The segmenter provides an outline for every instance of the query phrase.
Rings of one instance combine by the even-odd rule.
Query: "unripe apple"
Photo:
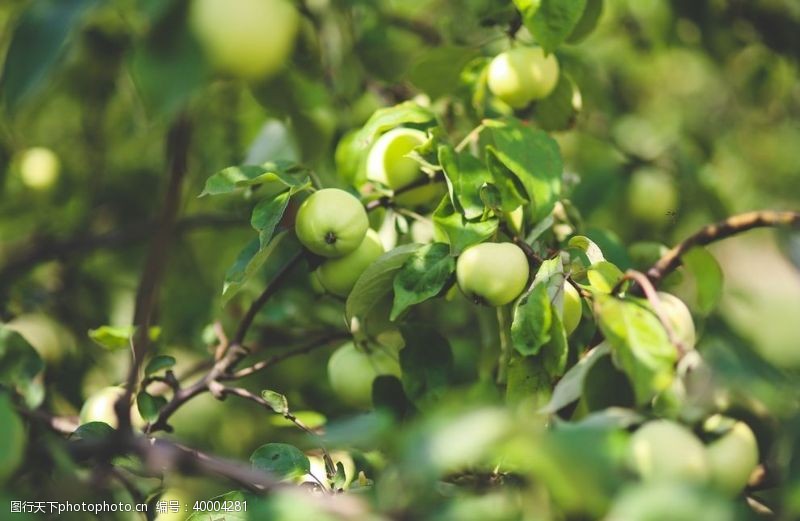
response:
[[[564,285],[563,312],[561,316],[566,334],[569,335],[575,330],[580,322],[582,314],[582,303],[580,294],[572,284],[565,282]]]
[[[341,189],[329,188],[316,191],[303,202],[297,212],[295,226],[297,237],[304,246],[314,253],[326,257],[340,257],[354,251],[362,242],[369,226],[368,218],[364,207],[356,197]]]
[[[48,148],[42,147],[31,147],[22,152],[19,161],[19,170],[22,181],[27,187],[37,190],[44,190],[50,188],[56,181],[60,173],[60,162],[58,157],[53,151]]]
[[[638,429],[631,437],[629,448],[629,462],[638,475],[645,481],[668,481],[704,483],[709,479],[709,464],[706,450],[701,441],[690,431],[680,424],[667,420],[655,420],[647,423]]]
[[[374,230],[369,229],[358,248],[346,255],[325,261],[317,270],[319,281],[327,291],[341,297],[347,297],[358,279],[365,269],[385,252],[379,236]]]
[[[103,422],[116,429],[118,425],[117,416],[115,410],[115,404],[119,398],[123,396],[125,392],[124,388],[115,386],[104,388],[91,395],[84,403],[80,411],[79,420],[80,424],[95,422]],[[140,428],[144,426],[146,422],[140,415],[135,404],[132,404],[131,411],[131,419],[132,425],[136,428]]]
[[[380,183],[393,190],[401,188],[420,178],[423,174],[417,161],[407,156],[415,148],[423,144],[427,138],[426,134],[419,130],[408,128],[398,127],[381,135],[372,146],[367,157],[367,178],[371,181]]]
[[[396,352],[388,353],[383,348],[374,348],[368,353],[357,349],[353,342],[349,342],[338,348],[329,359],[328,366],[328,376],[334,392],[347,404],[357,408],[366,409],[370,408],[372,404],[372,384],[375,378],[380,375],[392,375],[400,378],[401,372]]]
[[[710,466],[712,484],[720,491],[733,495],[737,494],[745,487],[751,474],[758,464],[759,456],[758,446],[756,438],[749,426],[743,422],[737,420],[730,430],[717,439],[708,444],[707,453]]]
[[[677,297],[671,294],[664,292],[658,292],[658,296],[660,301],[662,310],[666,313],[669,322],[678,341],[687,349],[693,349],[696,343],[696,332],[691,313],[686,305]]]
[[[514,300],[522,293],[526,286],[529,275],[529,264],[524,252],[517,246],[511,243],[482,243],[465,249],[458,259],[456,269],[457,280],[459,286],[466,296],[476,302],[484,303],[493,306],[501,306]]]
[[[263,79],[277,72],[282,67],[292,51],[299,24],[300,17],[295,7],[288,0],[192,0],[190,15],[190,25],[209,59],[215,67],[222,71],[247,80]]]
[[[633,173],[627,190],[628,206],[632,215],[650,224],[665,224],[671,213],[676,211],[678,203],[678,192],[672,179],[667,173],[657,169],[649,168],[642,168]]]
[[[488,87],[493,94],[515,109],[523,108],[536,99],[540,99],[549,95],[557,84],[559,73],[558,61],[553,54],[546,55],[541,47],[517,47],[500,54],[493,59],[488,68]]]

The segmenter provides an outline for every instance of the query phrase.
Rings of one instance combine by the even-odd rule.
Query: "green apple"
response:
[[[553,54],[546,55],[542,47],[517,47],[500,54],[493,59],[488,68],[488,87],[493,94],[515,109],[523,108],[536,99],[540,99],[549,95],[557,84],[559,73],[558,61]]]
[[[101,389],[89,397],[82,406],[79,417],[80,424],[95,422],[103,422],[115,429],[118,425],[116,412],[114,408],[115,404],[124,394],[125,390],[122,387],[114,386]],[[135,428],[141,428],[146,424],[145,420],[141,417],[135,404],[132,404],[131,411],[131,419],[132,423]]]
[[[666,224],[670,218],[670,214],[676,211],[678,203],[678,194],[675,184],[669,175],[662,170],[651,168],[641,168],[633,173],[627,191],[628,206],[632,216],[649,224],[660,225]]]
[[[608,521],[729,521],[741,518],[735,504],[718,495],[688,483],[672,482],[647,482],[625,487],[617,495],[609,511],[602,519]]]
[[[317,269],[319,281],[328,292],[341,297],[347,297],[358,279],[365,269],[385,252],[379,236],[376,231],[369,229],[361,243],[354,251],[341,257],[327,260]]]
[[[341,257],[355,250],[361,243],[369,227],[368,216],[362,204],[356,197],[341,189],[329,188],[316,191],[303,202],[297,212],[295,226],[297,237],[304,246],[314,253],[326,257]]]
[[[192,0],[190,14],[190,25],[200,44],[211,62],[217,69],[246,80],[258,80],[271,76],[282,68],[293,49],[300,19],[297,9],[287,0]]]
[[[16,469],[23,459],[27,438],[24,426],[13,406],[11,401],[7,394],[0,392],[0,484],[4,482]]]
[[[60,173],[60,162],[58,157],[53,151],[48,148],[42,147],[34,147],[24,150],[21,154],[19,160],[19,170],[22,181],[25,186],[35,190],[45,190],[51,187],[56,181]]]
[[[45,314],[37,313],[30,313],[17,316],[6,324],[7,328],[15,331],[25,338],[44,360],[51,364],[57,364],[66,356],[75,352],[76,342],[74,335],[65,327]]]
[[[676,336],[676,340],[682,344],[687,349],[693,349],[696,343],[696,333],[694,324],[691,313],[686,305],[677,297],[671,294],[664,292],[658,292],[658,296],[660,301],[662,310],[666,313],[669,322]]]
[[[401,372],[396,352],[389,353],[383,348],[374,348],[368,353],[364,351],[357,349],[354,343],[350,342],[338,348],[329,359],[328,366],[328,376],[334,392],[346,403],[351,406],[362,409],[369,409],[372,404],[372,382],[378,375],[392,375],[400,378]]]
[[[409,128],[399,127],[382,134],[375,142],[370,149],[367,159],[366,173],[369,180],[375,182],[380,183],[393,190],[401,188],[415,181],[424,175],[418,162],[407,156],[418,146],[422,145],[426,141],[427,137],[425,133],[419,130]]]
[[[511,302],[519,296],[526,287],[529,275],[529,264],[524,252],[517,246],[511,243],[482,243],[463,250],[457,261],[456,272],[459,287],[466,296],[477,303],[483,303],[493,306],[501,306]]]
[[[709,463],[706,450],[701,441],[687,428],[677,423],[667,420],[656,420],[646,423],[631,436],[629,448],[629,461],[632,467],[644,481],[670,481],[704,483],[709,479]]]
[[[564,287],[563,311],[561,317],[567,335],[570,335],[577,327],[581,319],[582,313],[582,303],[580,294],[574,286],[568,282],[564,282]]]
[[[748,425],[738,420],[733,425],[730,430],[717,439],[708,444],[707,453],[710,466],[712,484],[720,491],[733,495],[737,494],[745,487],[751,474],[758,464],[759,456],[758,445],[755,435]]]

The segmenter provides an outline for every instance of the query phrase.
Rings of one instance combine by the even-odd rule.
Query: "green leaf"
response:
[[[291,259],[297,253],[301,251],[301,247],[298,241],[291,235],[286,232],[280,232],[266,247],[260,248],[260,239],[254,239],[242,250],[234,263],[227,271],[223,288],[223,304],[227,303],[249,280],[266,262],[274,256],[278,259]],[[274,272],[281,264],[281,260],[278,260],[273,267]]]
[[[373,114],[355,137],[354,146],[360,150],[364,150],[368,148],[377,136],[384,132],[399,126],[409,124],[413,124],[418,125],[435,121],[435,114],[431,111],[411,101],[407,101],[397,105],[377,110]]]
[[[166,398],[159,396],[154,396],[144,391],[140,391],[137,395],[136,401],[138,410],[143,419],[149,422],[156,420],[160,411],[167,403]]]
[[[44,368],[44,363],[37,352],[22,335],[0,324],[0,385],[13,389],[22,394],[27,405],[31,407],[37,407],[44,398],[44,390],[42,384],[36,378]]]
[[[254,209],[251,216],[251,225],[255,230],[259,232],[259,240],[260,248],[267,246],[273,237],[277,226],[281,220],[288,205],[291,195],[290,191],[286,191],[278,194],[271,198],[264,199],[257,204]]]
[[[513,345],[516,351],[525,356],[537,354],[543,345],[550,341],[552,324],[554,314],[552,308],[546,285],[537,283],[526,297],[523,297],[515,308],[511,329],[511,336]]]
[[[345,309],[348,323],[355,317],[365,317],[384,298],[393,290],[393,281],[396,274],[412,254],[422,246],[418,244],[407,244],[395,248],[385,253],[374,262],[360,275],[347,299]]]
[[[403,388],[407,397],[414,403],[424,408],[426,404],[436,401],[447,389],[453,379],[453,357],[450,346],[446,339],[431,328],[408,324],[400,329],[406,345],[400,352],[400,360]]]
[[[310,463],[307,457],[298,449],[292,445],[280,443],[270,443],[261,446],[253,452],[250,458],[250,462],[254,468],[274,475],[281,479],[291,479],[300,477],[310,472]]]
[[[289,412],[288,400],[284,395],[270,390],[263,390],[261,393],[261,397],[267,402],[274,412],[283,415]]]
[[[114,434],[114,428],[103,422],[91,422],[80,425],[70,436],[70,440],[75,441],[80,441],[91,442],[103,440]]]
[[[581,17],[576,24],[566,41],[569,43],[578,43],[590,35],[596,27],[602,15],[604,4],[604,0],[587,0],[585,8]]]
[[[372,402],[376,410],[381,409],[389,411],[398,419],[402,419],[408,417],[414,410],[413,404],[411,404],[406,396],[402,383],[398,378],[392,375],[380,375],[373,380],[372,389]]]
[[[426,50],[417,61],[413,64],[408,73],[408,80],[418,88],[429,95],[432,100],[452,92],[460,77],[462,69],[474,58],[478,55],[477,49],[473,47],[441,46]]]
[[[0,92],[6,105],[13,111],[18,103],[44,85],[66,49],[71,33],[77,22],[88,8],[95,4],[95,0],[40,0],[35,2],[31,2],[14,30],[5,60],[0,83]],[[10,27],[5,23],[6,30]]]
[[[96,343],[102,347],[111,350],[117,350],[130,347],[131,340],[136,328],[133,326],[111,326],[105,325],[88,331],[88,336]],[[161,331],[160,327],[154,326],[149,329],[149,337],[151,341],[155,341],[160,337]]]
[[[144,371],[146,376],[150,375],[165,369],[172,367],[176,364],[176,360],[174,357],[166,355],[159,355],[152,358],[146,366]]]
[[[496,159],[517,177],[525,190],[527,199],[531,201],[530,215],[534,223],[546,217],[553,209],[560,195],[563,164],[559,148],[555,140],[542,130],[531,127],[512,117],[501,120],[485,120],[481,137]]]
[[[586,6],[587,0],[539,0],[535,2],[517,0],[518,4],[530,4],[522,10],[523,22],[539,44],[548,52],[552,52],[563,42],[568,38],[576,26],[582,15]],[[533,9],[535,3],[539,3],[538,8]]]
[[[567,250],[573,260],[572,265],[579,264],[579,269],[586,269],[597,263],[605,261],[605,258],[599,246],[586,236],[574,236],[568,241]]]
[[[567,130],[573,127],[581,110],[582,104],[581,94],[576,84],[568,74],[562,72],[559,76],[557,85],[549,95],[535,104],[535,115],[537,123],[544,129],[551,132]]]
[[[607,295],[597,295],[595,299],[596,313],[599,326],[612,349],[612,354],[620,367],[627,374],[633,385],[637,403],[641,405],[646,403],[656,394],[669,386],[674,377],[674,365],[677,359],[676,349],[670,342],[664,329],[657,317],[642,303],[632,300],[621,300]]]
[[[482,221],[467,221],[460,213],[456,212],[449,198],[445,196],[433,215],[434,224],[448,237],[452,255],[458,255],[465,249],[470,246],[484,241],[493,235],[497,230],[499,223],[498,219],[492,218]]]
[[[492,176],[493,185],[497,190],[500,197],[500,210],[506,212],[510,212],[522,205],[530,202],[528,198],[526,189],[522,185],[520,180],[512,171],[508,169],[498,157],[497,151],[491,146],[486,146],[486,156],[487,164]]]
[[[409,257],[395,276],[393,281],[394,301],[390,317],[393,322],[399,315],[409,307],[434,297],[440,293],[450,279],[455,268],[455,260],[450,254],[450,247],[443,243],[433,243],[422,247]]]
[[[697,311],[706,316],[716,307],[722,294],[723,274],[719,264],[711,253],[705,248],[695,247],[681,257],[684,268],[690,273],[694,280],[695,286]]]
[[[193,95],[197,94],[205,84],[210,71],[201,49],[188,28],[184,6],[174,3],[175,7],[167,10],[162,18],[156,21],[151,31],[143,42],[138,42],[133,48],[129,65],[132,77],[146,108],[154,114],[168,116],[180,110]]]
[[[506,402],[513,404],[525,400],[532,400],[534,405],[546,403],[550,398],[552,383],[552,379],[545,368],[540,356],[523,356],[515,351],[510,358],[507,373]]]
[[[609,345],[604,342],[590,350],[561,378],[554,388],[550,401],[539,411],[545,413],[554,413],[573,402],[577,401],[581,396],[585,378],[591,368],[600,358],[609,354],[610,350]]]
[[[481,217],[485,209],[481,194],[482,187],[487,183],[492,181],[492,176],[480,160],[469,153],[457,152],[449,145],[441,145],[438,151],[439,162],[444,171],[450,197],[454,207],[468,220]]]
[[[607,261],[601,261],[592,265],[587,274],[588,279],[592,289],[598,292],[606,294],[610,294],[615,286],[617,285],[624,275],[618,267]]]
[[[552,318],[549,334],[550,338],[546,345],[541,349],[540,356],[542,357],[544,366],[548,374],[552,377],[557,377],[563,375],[566,367],[568,356],[568,344],[565,330],[559,314],[555,312],[551,312]]]
[[[27,440],[27,434],[20,418],[15,410],[9,397],[6,393],[0,392],[0,436],[0,477],[0,485],[13,473],[22,461],[25,455],[25,448]]]
[[[278,189],[289,188],[292,194],[308,188],[311,184],[306,168],[291,161],[281,160],[267,162],[262,165],[245,165],[228,167],[214,174],[207,179],[205,186],[199,197],[210,195],[227,194],[242,188],[258,185],[276,185]]]

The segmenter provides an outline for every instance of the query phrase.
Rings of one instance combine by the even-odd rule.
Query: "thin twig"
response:
[[[370,201],[365,204],[365,208],[368,213],[378,208],[386,208],[393,207],[396,197],[417,188],[431,184],[442,182],[445,177],[440,173],[438,173],[431,177],[425,175],[415,180],[407,185],[395,190],[393,196],[383,196],[377,199]]]
[[[350,336],[349,334],[337,332],[316,340],[305,345],[270,357],[233,373],[222,375],[218,380],[234,380],[246,377],[268,368],[286,359],[310,353],[316,349],[324,347],[337,340],[341,340]]]
[[[680,265],[681,257],[694,247],[706,245],[755,228],[784,226],[795,227],[800,227],[800,212],[790,211],[755,211],[733,216],[721,222],[705,226],[667,252],[647,271],[647,276],[655,286],[666,276]]]

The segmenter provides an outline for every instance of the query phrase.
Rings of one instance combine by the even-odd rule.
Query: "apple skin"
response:
[[[341,297],[347,297],[358,279],[365,269],[385,252],[379,236],[374,230],[369,229],[361,243],[354,251],[341,257],[327,260],[317,269],[318,280],[328,292]]]
[[[627,192],[628,206],[632,216],[652,225],[665,225],[670,218],[669,214],[677,209],[679,196],[673,180],[667,173],[657,169],[649,168],[643,168],[634,172],[630,180]]]
[[[751,474],[758,464],[759,458],[758,444],[755,435],[748,425],[738,420],[727,433],[707,445],[707,454],[710,465],[712,485],[721,492],[732,495],[736,495],[745,487]]]
[[[125,390],[121,387],[106,387],[91,395],[84,403],[81,409],[79,417],[79,421],[81,425],[86,423],[95,422],[103,422],[116,429],[118,425],[114,404],[124,394]],[[131,406],[131,419],[132,423],[135,428],[141,428],[146,424],[145,420],[141,417],[135,404]]]
[[[246,80],[257,80],[269,77],[281,69],[292,51],[299,25],[300,17],[295,7],[288,0],[193,0],[190,9],[190,26],[210,61],[218,70]]]
[[[653,420],[640,427],[631,437],[629,448],[629,461],[632,467],[644,481],[667,481],[705,483],[709,478],[709,463],[706,449],[700,440],[684,426],[668,420]]]
[[[385,349],[375,348],[369,353],[358,350],[353,342],[348,342],[337,349],[330,358],[328,364],[328,377],[334,391],[341,400],[350,406],[361,409],[369,409],[372,405],[372,382],[378,375],[392,375],[398,377],[402,376],[396,353],[388,354]]]
[[[356,197],[341,189],[329,188],[316,191],[303,202],[297,212],[295,226],[297,237],[304,246],[317,255],[331,258],[343,256],[355,250],[361,243],[369,227],[368,216],[362,204]]]
[[[511,243],[482,243],[463,250],[457,261],[456,272],[458,284],[464,294],[475,302],[481,302],[493,306],[500,306],[510,303],[520,295],[526,287],[529,275],[529,264],[524,252],[518,247]]]
[[[45,190],[53,186],[60,174],[60,161],[57,155],[53,151],[48,148],[42,147],[33,147],[25,150],[21,153],[19,161],[19,171],[23,184],[29,188],[36,190]]]
[[[394,190],[401,188],[415,181],[423,175],[418,162],[406,156],[415,148],[427,140],[426,134],[419,130],[409,128],[399,127],[388,131],[380,136],[371,147],[367,157],[367,178],[371,181],[380,183]]]
[[[543,98],[549,95],[558,83],[559,69],[558,61],[552,53],[546,56],[542,48],[538,47],[517,47],[500,54],[493,59],[488,68],[488,87],[493,94],[513,108],[518,109],[524,108],[534,100]]]
[[[580,294],[572,284],[565,282],[564,289],[563,312],[561,316],[565,331],[568,336],[574,332],[580,322],[582,314],[582,303]]]
[[[691,313],[686,305],[677,297],[671,294],[664,292],[658,292],[658,296],[661,303],[662,310],[664,310],[676,336],[676,340],[682,343],[685,348],[690,349],[694,348],[696,343],[696,333],[694,324]]]

